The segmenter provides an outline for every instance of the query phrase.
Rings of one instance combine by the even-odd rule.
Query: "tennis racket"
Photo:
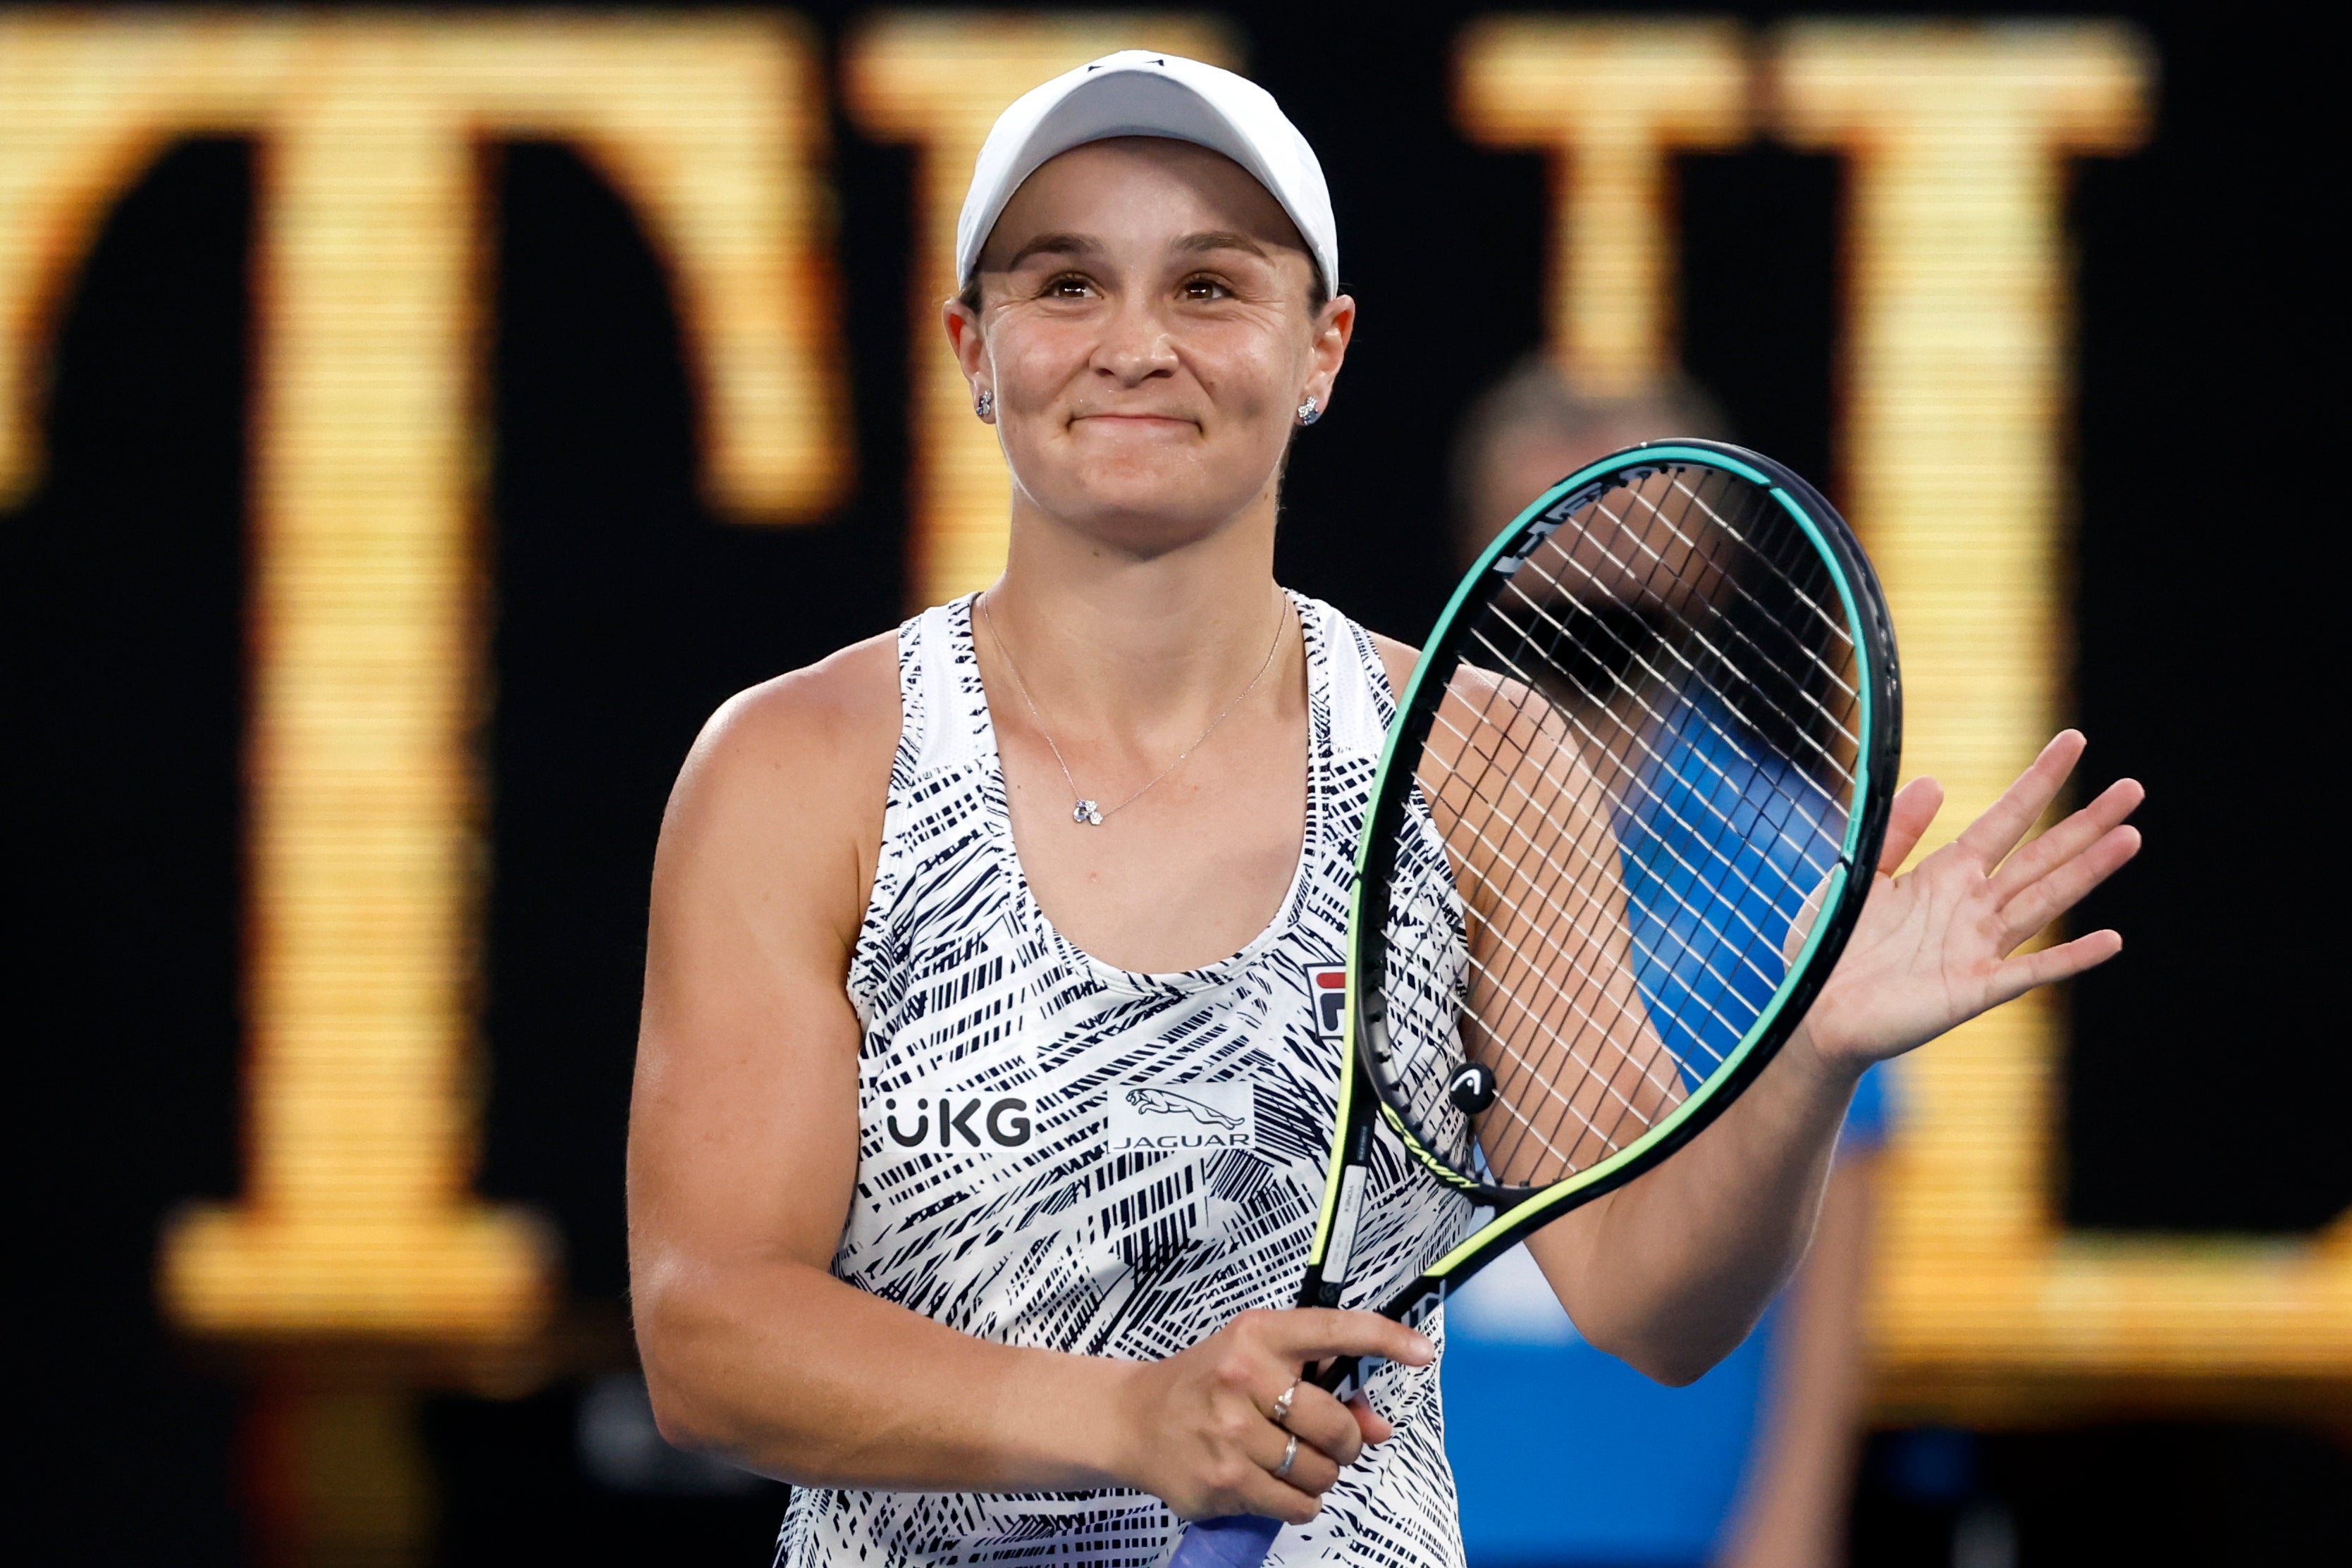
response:
[[[1769,457],[1720,443],[1681,439],[1627,449],[1554,486],[1496,539],[1452,596],[1411,678],[1387,740],[1360,846],[1349,938],[1348,1040],[1332,1163],[1299,1304],[1337,1306],[1349,1284],[1376,1124],[1385,1121],[1424,1176],[1471,1200],[1473,1229],[1379,1307],[1389,1317],[1419,1324],[1467,1280],[1536,1228],[1626,1183],[1679,1150],[1750,1084],[1798,1024],[1838,959],[1873,883],[1899,760],[1900,698],[1892,629],[1875,576],[1847,525],[1811,485]],[[1281,1524],[1239,1515],[1196,1522],[1171,1558],[1172,1568],[1260,1564]],[[1342,1360],[1316,1379],[1345,1398],[1372,1369]]]

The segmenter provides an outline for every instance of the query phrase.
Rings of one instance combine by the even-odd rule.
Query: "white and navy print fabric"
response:
[[[1302,861],[1280,912],[1246,948],[1208,967],[1174,974],[1126,973],[1078,949],[1050,925],[1019,868],[966,598],[908,620],[899,635],[903,729],[891,779],[880,862],[847,985],[862,1022],[860,1158],[850,1218],[833,1268],[841,1279],[964,1333],[1008,1343],[1126,1359],[1160,1359],[1201,1341],[1243,1310],[1295,1304],[1325,1183],[1341,1061],[1340,998],[1353,858],[1391,705],[1377,651],[1364,632],[1326,605],[1293,595],[1305,634],[1310,712],[1308,812]],[[1011,1495],[805,1490],[793,1495],[779,1542],[779,1565],[1043,1563],[1139,1567],[1164,1562],[1181,1527],[1158,1498],[1126,1490]],[[1272,1563],[1447,1568],[1462,1563],[1454,1481],[1444,1456],[1437,1369],[1383,1368],[1370,1395],[1398,1431],[1342,1478],[1313,1523],[1283,1531]],[[1383,1126],[1345,1305],[1377,1305],[1472,1228],[1467,1202],[1408,1170],[1409,1155]],[[1458,914],[1423,948],[1436,985],[1459,991],[1465,965]],[[1415,814],[1426,863],[1445,864],[1433,827]]]

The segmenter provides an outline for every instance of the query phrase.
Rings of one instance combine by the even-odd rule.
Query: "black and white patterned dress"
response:
[[[1301,863],[1278,915],[1245,949],[1207,967],[1169,975],[1121,972],[1076,947],[1047,922],[1019,868],[966,598],[908,620],[898,633],[903,730],[891,777],[880,862],[847,985],[862,1022],[859,1169],[848,1222],[833,1269],[839,1278],[964,1333],[1013,1344],[1121,1358],[1159,1359],[1194,1344],[1244,1310],[1294,1305],[1326,1176],[1340,1061],[1339,993],[1355,848],[1392,703],[1368,634],[1328,606],[1293,595],[1304,631],[1309,695],[1309,804]],[[779,1544],[780,1565],[1050,1563],[1141,1566],[1164,1561],[1180,1526],[1159,1499],[1131,1491],[1004,1495],[803,1490],[793,1497]],[[1398,1431],[1340,1479],[1316,1521],[1283,1531],[1272,1562],[1436,1568],[1462,1562],[1454,1482],[1444,1453],[1437,1369],[1385,1368],[1370,1392]],[[1405,1174],[1407,1156],[1384,1128],[1346,1305],[1367,1305],[1392,1291],[1468,1228],[1467,1204]],[[1463,967],[1457,921],[1447,921],[1434,967],[1455,986]],[[1429,861],[1444,862],[1423,817]]]

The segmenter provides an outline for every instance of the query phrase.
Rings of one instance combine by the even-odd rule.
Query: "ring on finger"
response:
[[[1278,1479],[1286,1479],[1291,1472],[1300,1447],[1300,1439],[1294,1434],[1289,1437],[1283,1458],[1278,1465],[1272,1469],[1271,1474]]]
[[[1295,1378],[1292,1383],[1275,1402],[1269,1418],[1278,1426],[1285,1425],[1301,1380]]]

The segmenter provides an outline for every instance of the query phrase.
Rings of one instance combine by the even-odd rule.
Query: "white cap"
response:
[[[1336,225],[1325,178],[1311,147],[1264,89],[1230,71],[1177,56],[1127,49],[1077,68],[1026,93],[999,116],[981,151],[957,229],[958,284],[972,279],[983,245],[1007,204],[1027,177],[1048,160],[1075,147],[1112,137],[1150,135],[1195,143],[1227,156],[1257,179],[1283,207],[1305,240],[1328,292],[1338,293]]]

